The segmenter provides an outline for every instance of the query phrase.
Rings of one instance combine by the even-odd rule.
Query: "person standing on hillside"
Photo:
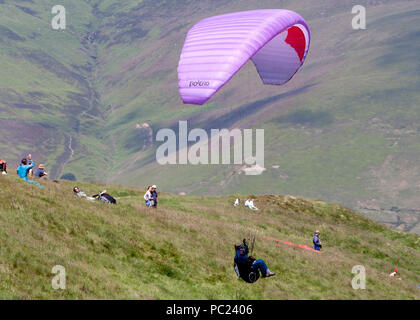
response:
[[[32,169],[34,165],[33,165],[32,156],[31,154],[28,154],[27,159],[27,165],[30,166],[32,165],[32,166],[29,170],[28,168],[28,176],[32,177],[33,175],[33,169]]]
[[[27,183],[34,184],[41,188],[44,188],[39,183],[28,179],[28,174],[30,169],[31,170],[34,166],[34,162],[33,164],[32,160],[30,165],[28,165],[28,161],[25,157],[24,160],[23,158],[20,165],[17,169],[17,173],[20,178],[24,179]]]
[[[320,251],[322,247],[322,244],[319,238],[320,232],[321,231],[317,230],[316,231],[313,238],[314,249],[318,251]]]
[[[147,190],[145,194],[144,193],[144,197],[145,203],[147,207],[151,207],[152,205],[152,199],[151,192],[152,186],[149,185],[147,188]]]
[[[157,208],[158,199],[158,195],[156,190],[157,188],[156,184],[155,186],[154,184],[151,188],[150,194],[151,196],[152,201],[153,199],[153,203],[152,207],[154,208]]]

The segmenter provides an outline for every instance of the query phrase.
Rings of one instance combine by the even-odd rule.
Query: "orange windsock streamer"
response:
[[[275,238],[269,237],[263,237],[266,239],[271,240],[285,244],[292,246],[298,247],[303,249],[318,253],[323,253],[320,251],[318,251],[306,245],[299,244],[295,244],[290,242],[280,240]]]

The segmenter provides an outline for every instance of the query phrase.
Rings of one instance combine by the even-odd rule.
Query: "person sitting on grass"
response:
[[[145,192],[144,197],[145,203],[147,207],[151,207],[153,205],[153,201],[151,193],[152,186],[149,185],[147,188],[146,193]]]
[[[93,197],[89,197],[86,195],[87,194],[78,188],[80,187],[75,186],[73,189],[74,194],[79,197],[82,198],[83,198],[90,201],[94,201],[97,200]]]
[[[241,278],[247,282],[255,282],[258,277],[258,275],[254,281],[250,275],[252,272],[258,274],[261,272],[263,278],[270,277],[275,275],[275,273],[271,272],[264,261],[261,259],[256,260],[252,255],[248,257],[249,251],[246,241],[246,239],[243,239],[243,244],[239,245],[235,245],[235,250],[236,254],[234,260],[235,263],[238,269],[239,275]]]
[[[249,198],[245,201],[245,206],[250,208],[252,210],[259,210],[258,208],[254,206],[254,199],[251,199],[251,197],[247,197]]]
[[[35,173],[35,177],[40,178],[47,178],[48,173],[45,170],[45,166],[42,164],[40,164],[36,172]]]
[[[44,188],[39,183],[28,179],[28,174],[30,170],[34,167],[34,162],[33,164],[32,160],[30,165],[28,165],[28,161],[25,157],[24,160],[23,158],[20,165],[17,169],[17,173],[19,177],[23,179],[28,183],[36,185],[41,188]]]

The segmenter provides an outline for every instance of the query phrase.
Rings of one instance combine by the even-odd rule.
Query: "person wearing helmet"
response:
[[[320,232],[321,231],[317,230],[316,231],[313,238],[314,249],[318,251],[320,251],[322,247],[322,244],[319,238]]]

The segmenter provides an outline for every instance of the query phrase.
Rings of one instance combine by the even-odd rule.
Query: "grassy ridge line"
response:
[[[219,195],[234,190],[241,193],[288,193],[323,199],[353,208],[408,208],[407,212],[385,214],[380,210],[369,216],[405,231],[419,232],[420,217],[411,213],[410,209],[418,209],[419,147],[417,125],[419,118],[418,64],[419,36],[417,21],[420,13],[414,1],[361,1],[368,9],[368,31],[356,31],[351,28],[351,3],[328,0],[317,3],[312,1],[282,2],[271,0],[230,2],[222,1],[113,1],[66,1],[62,3],[67,9],[67,28],[64,32],[51,30],[51,3],[35,0],[19,3],[9,0],[0,2],[0,41],[2,66],[0,73],[0,156],[16,164],[30,149],[38,163],[45,163],[54,177],[71,172],[80,180],[99,180],[115,183],[137,185],[138,181],[150,179],[174,193],[184,191],[190,194]],[[179,98],[176,68],[186,33],[194,23],[208,16],[229,12],[262,8],[287,8],[300,13],[309,23],[312,33],[310,54],[302,69],[291,82],[282,87],[263,86],[251,61],[203,108],[183,105]],[[190,119],[189,127],[213,128],[234,127],[266,129],[266,173],[252,181],[232,168],[190,166],[181,170],[177,167],[155,165],[154,148],[143,150],[144,140],[151,138],[135,125],[148,122],[154,130],[175,126],[179,119]],[[71,135],[75,153],[70,162],[70,151],[67,146]],[[274,165],[281,169],[269,169]]]
[[[0,177],[1,196],[0,209],[0,297],[6,299],[89,299],[345,299],[419,299],[418,278],[420,262],[419,237],[391,230],[337,205],[285,196],[256,196],[261,211],[257,213],[232,206],[234,196],[217,198],[180,196],[162,193],[160,197],[160,209],[154,210],[145,209],[142,199],[143,190],[85,183],[78,185],[88,194],[96,193],[105,188],[120,201],[116,207],[76,199],[72,194],[72,183],[63,181],[58,184],[45,181],[46,189],[40,190],[10,175]],[[271,270],[278,272],[276,277],[249,285],[237,279],[232,268],[233,245],[255,229],[258,233],[255,251],[256,257],[265,259]],[[263,240],[264,235],[310,246],[313,228],[320,228],[325,246],[324,254],[318,255],[308,251]],[[350,287],[352,266],[363,264],[368,272],[367,289],[355,291]],[[51,288],[51,268],[58,264],[65,266],[67,274],[67,290],[56,291]],[[403,281],[388,278],[387,273],[395,267],[399,268]]]

